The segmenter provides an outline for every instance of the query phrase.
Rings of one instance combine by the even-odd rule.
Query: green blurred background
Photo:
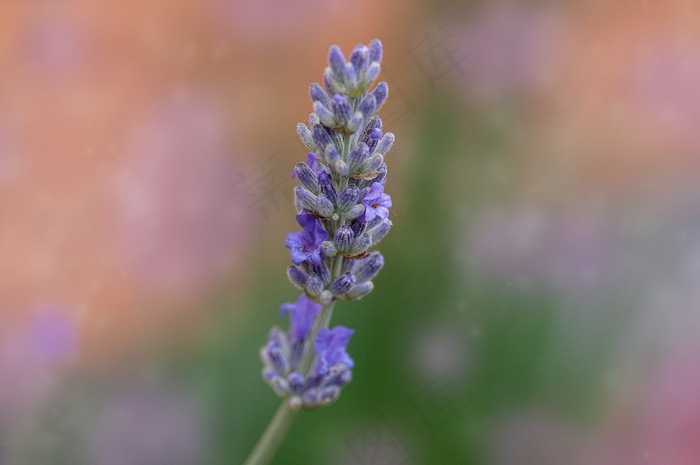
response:
[[[289,261],[283,238],[295,229],[291,168],[307,154],[294,129],[311,111],[307,85],[321,80],[329,45],[337,44],[346,52],[377,37],[385,44],[381,78],[389,82],[389,100],[379,113],[397,141],[387,157],[394,228],[379,248],[387,261],[369,297],[337,305],[333,323],[356,329],[348,350],[355,361],[354,378],[333,406],[297,416],[273,463],[361,465],[451,464],[526,465],[700,464],[700,285],[700,6],[693,2],[485,1],[478,2],[260,1],[165,1],[107,3],[79,0],[0,3],[0,318],[0,465],[120,465],[241,464],[281,402],[260,378],[259,351],[272,324],[286,326],[278,307],[298,297],[284,274]]]

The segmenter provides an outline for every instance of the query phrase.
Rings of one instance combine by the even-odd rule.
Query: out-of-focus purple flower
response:
[[[594,214],[584,212],[559,214],[531,207],[494,209],[476,220],[471,240],[464,257],[472,262],[472,266],[481,273],[505,280],[524,288],[549,286],[568,292],[590,289],[599,289],[609,283],[614,275],[615,251],[612,234],[608,226]]]
[[[642,113],[672,132],[692,138],[696,142],[700,142],[697,129],[700,124],[700,56],[700,48],[680,35],[675,42],[671,40],[661,41],[647,47],[646,53],[640,55],[635,66],[629,67],[634,94],[645,109]]]
[[[224,21],[230,32],[239,35],[249,41],[275,43],[298,32],[313,26],[319,22],[326,20],[328,15],[348,8],[351,4],[346,0],[336,0],[328,2],[319,2],[308,0],[294,0],[283,2],[272,0],[264,0],[255,2],[235,0],[215,0],[213,3],[217,10],[216,17]]]
[[[377,216],[385,220],[388,218],[389,213],[388,208],[392,206],[392,202],[391,197],[383,192],[384,188],[384,184],[375,182],[372,185],[369,191],[365,196],[361,203],[365,206],[364,218],[366,222],[372,221]]]
[[[24,325],[10,329],[0,337],[0,377],[3,381],[0,391],[0,429],[6,421],[26,413],[40,404],[59,384],[61,377],[61,369],[75,357],[77,350],[76,323],[66,310],[56,305],[43,305],[36,310],[32,319]]]
[[[328,369],[334,365],[343,365],[351,369],[355,364],[346,351],[350,338],[354,333],[354,331],[343,326],[337,326],[332,329],[325,329],[318,332],[314,345],[318,358],[317,364],[315,369],[319,373],[323,374],[327,373]]]
[[[104,405],[88,435],[84,455],[84,464],[117,465],[189,465],[202,462],[205,449],[205,430],[203,416],[193,399],[189,396],[169,389],[140,387],[118,394]]]
[[[458,42],[456,49],[468,58],[467,65],[462,67],[464,83],[469,96],[478,100],[490,100],[514,96],[546,85],[554,73],[559,59],[559,48],[565,30],[561,16],[550,7],[544,6],[536,8],[511,4],[490,5],[483,10],[475,14],[462,29],[455,34]]]
[[[62,12],[53,11],[39,16],[37,21],[33,21],[30,27],[26,29],[26,35],[22,44],[21,55],[31,78],[44,81],[44,84],[53,85],[68,82],[87,70],[95,54],[92,48],[95,42],[79,19]]]
[[[321,304],[309,300],[305,294],[301,294],[295,303],[289,303],[283,304],[280,308],[280,315],[284,316],[285,312],[290,314],[290,331],[297,340],[303,340],[307,338],[311,330],[316,317],[322,308]]]
[[[285,246],[290,249],[290,258],[295,265],[299,265],[305,261],[317,265],[321,265],[322,261],[321,252],[321,244],[328,239],[329,234],[320,223],[318,219],[311,214],[307,213],[302,213],[296,216],[297,222],[304,229],[300,232],[293,232],[288,234],[285,242]]]
[[[50,362],[60,362],[69,360],[75,356],[77,351],[77,339],[75,322],[66,314],[51,307],[47,307],[39,311],[30,325],[28,329],[28,333],[29,343],[39,357]]]

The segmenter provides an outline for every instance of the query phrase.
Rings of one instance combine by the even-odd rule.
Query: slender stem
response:
[[[342,274],[342,266],[344,259],[343,255],[339,255],[336,259],[333,265],[332,272],[332,278],[334,279],[338,277]]]
[[[297,410],[290,407],[288,401],[284,400],[280,406],[253,450],[243,465],[266,465],[270,462],[285,436]]]
[[[317,317],[308,338],[309,344],[299,365],[301,374],[306,375],[309,373],[313,366],[313,362],[315,361],[316,355],[313,344],[319,331],[328,328],[333,310],[334,302],[333,300],[329,305],[323,307],[320,313]]]

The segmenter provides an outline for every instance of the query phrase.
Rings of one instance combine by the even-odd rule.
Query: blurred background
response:
[[[259,351],[272,324],[286,325],[277,308],[298,296],[284,274],[290,258],[283,238],[295,229],[290,169],[307,154],[294,129],[311,111],[307,85],[321,80],[329,45],[338,44],[346,52],[379,37],[386,47],[381,77],[390,84],[389,100],[379,113],[397,141],[387,158],[394,228],[380,246],[387,263],[368,298],[339,305],[333,320],[357,330],[348,349],[356,364],[354,379],[332,407],[299,415],[273,463],[361,465],[473,464],[502,465],[697,465],[700,461],[700,85],[700,3],[689,1],[388,1],[234,0],[121,2],[9,0],[0,5],[0,465],[218,465],[243,463],[280,401],[260,378]]]

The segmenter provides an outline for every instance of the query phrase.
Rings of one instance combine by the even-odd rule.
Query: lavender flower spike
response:
[[[393,133],[383,133],[382,121],[376,114],[388,96],[388,87],[385,81],[373,86],[379,73],[383,50],[381,42],[376,39],[366,45],[357,45],[347,59],[338,46],[331,46],[322,84],[312,84],[309,91],[313,110],[307,124],[301,123],[297,126],[298,135],[309,150],[305,163],[297,163],[292,174],[301,184],[294,188],[294,201],[297,211],[296,219],[303,230],[287,234],[285,245],[289,250],[292,264],[287,270],[288,279],[302,293],[295,302],[281,305],[281,316],[289,314],[291,328],[286,332],[275,326],[270,332],[268,342],[260,351],[263,364],[262,377],[284,401],[244,465],[264,465],[268,463],[297,411],[318,408],[335,402],[352,377],[354,362],[346,350],[354,330],[341,326],[329,328],[335,301],[359,300],[374,290],[373,281],[385,264],[380,252],[371,251],[387,234],[392,224],[389,218],[392,199],[385,191],[387,169],[384,156],[394,141]]]

